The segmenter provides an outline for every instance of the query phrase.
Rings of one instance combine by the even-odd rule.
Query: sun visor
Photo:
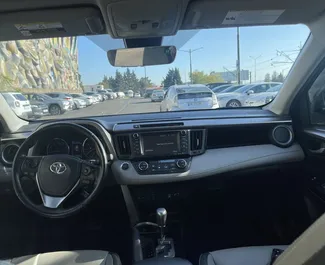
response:
[[[197,29],[212,28],[261,25],[275,25],[290,24],[307,23],[319,15],[325,8],[325,2],[320,0],[310,0],[306,7],[306,1],[300,0],[276,0],[272,1],[266,0],[240,1],[242,0],[219,1],[210,0],[206,1],[194,1],[189,4],[181,29]]]
[[[60,37],[101,34],[106,32],[101,13],[98,8],[90,7],[79,7],[75,8],[71,8],[25,11],[9,13],[0,15],[0,26],[1,28],[0,41],[12,40],[45,38]]]
[[[139,0],[135,1],[116,1],[107,5],[108,20],[111,28],[111,36],[114,38],[136,38],[157,37],[175,35],[178,30],[183,19],[188,2],[188,0],[153,0],[149,1],[143,0]]]

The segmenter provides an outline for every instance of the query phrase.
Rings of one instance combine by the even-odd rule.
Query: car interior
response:
[[[325,103],[324,98],[325,70],[325,2],[317,0],[250,1],[228,0],[68,0],[64,1],[6,0],[0,2],[0,41],[23,39],[107,34],[114,39],[122,39],[126,48],[160,47],[164,37],[174,35],[179,31],[255,25],[274,25],[305,24],[310,30],[309,36],[276,98],[270,103],[262,107],[151,113],[87,117],[83,118],[27,121],[16,116],[0,95],[0,235],[0,259],[6,264],[69,264],[210,265],[323,264],[325,260],[325,163]],[[17,25],[40,22],[59,21],[64,30],[35,30],[32,35],[23,34]],[[251,19],[237,22],[235,18],[226,15],[231,11],[250,12]],[[275,10],[281,10],[281,14],[273,23],[255,14],[264,11],[270,18]],[[225,18],[235,21],[231,24],[223,23]]]

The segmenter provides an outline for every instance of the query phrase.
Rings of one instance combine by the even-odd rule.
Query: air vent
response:
[[[12,164],[15,156],[19,148],[19,145],[10,143],[11,144],[6,145],[3,149],[1,153],[1,157],[3,162],[10,165]]]
[[[201,151],[203,148],[203,135],[204,131],[202,130],[191,130],[190,136],[192,137],[190,138],[191,144],[191,151],[194,152]]]
[[[130,140],[128,135],[121,135],[117,136],[117,142],[119,153],[120,155],[125,156],[131,155],[131,153]]]

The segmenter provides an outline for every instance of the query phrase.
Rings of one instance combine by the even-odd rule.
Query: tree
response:
[[[110,87],[109,84],[109,80],[107,76],[105,75],[104,74],[103,80],[99,83],[97,84],[105,86],[103,87],[105,88],[109,88]]]
[[[193,83],[194,84],[205,84],[210,83],[223,82],[221,75],[213,71],[214,72],[210,72],[210,74],[206,74],[202,71],[197,71],[197,70],[192,73]]]
[[[117,91],[117,87],[115,78],[111,77],[110,76],[108,80],[109,88],[112,89],[113,91]]]
[[[175,67],[174,74],[174,82],[178,85],[182,84],[181,76],[178,68]]]
[[[284,82],[284,77],[282,73],[280,73],[277,77],[277,82]]]
[[[165,78],[164,78],[162,83],[164,87],[169,87],[173,85],[177,85],[182,84],[182,82],[179,70],[178,68],[170,68],[168,72]]]
[[[116,69],[115,78],[115,91],[123,91],[125,86],[124,81],[123,75],[117,70]]]
[[[144,92],[146,88],[151,87],[152,85],[152,84],[151,80],[147,77],[144,78],[143,76],[141,79],[140,77],[139,84],[139,88],[141,92]]]
[[[271,77],[269,73],[268,72],[265,76],[264,81],[266,82],[270,82],[271,81]]]
[[[276,82],[277,80],[278,75],[276,71],[275,70],[272,74],[271,82],[272,80],[272,82]]]

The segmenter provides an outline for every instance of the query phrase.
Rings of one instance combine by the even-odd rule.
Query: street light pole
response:
[[[193,50],[189,49],[190,64],[190,79],[191,85],[193,83],[192,70],[192,51]]]
[[[186,50],[178,50],[180,51],[189,53],[190,61],[190,80],[191,84],[193,83],[192,70],[192,53],[201,49],[203,49],[203,47],[198,48],[193,50],[192,49]]]
[[[249,57],[254,60],[254,69],[255,83],[257,81],[256,72],[257,71],[256,68],[256,63],[257,59],[258,59],[263,55],[260,55],[256,57],[250,56]]]
[[[240,38],[239,27],[237,27],[237,83],[240,84],[241,84],[240,68]]]

